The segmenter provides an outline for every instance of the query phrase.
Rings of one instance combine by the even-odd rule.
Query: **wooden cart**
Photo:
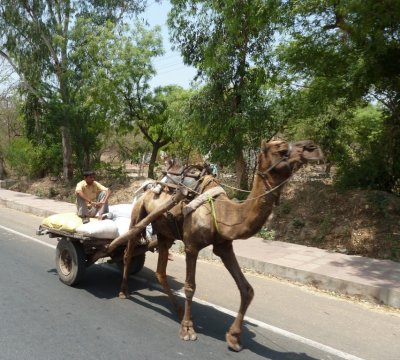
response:
[[[71,233],[44,227],[42,224],[36,234],[46,234],[50,237],[58,239],[58,244],[56,250],[56,268],[60,279],[64,284],[72,286],[77,284],[83,279],[87,267],[93,264],[98,260],[102,258],[109,258],[109,262],[116,263],[123,270],[123,258],[125,249],[129,240],[135,240],[136,244],[129,270],[131,274],[137,273],[143,268],[145,260],[145,253],[156,249],[158,244],[157,240],[149,241],[141,241],[143,232],[148,225],[174,206],[187,196],[187,190],[183,188],[178,187],[171,199],[149,214],[124,234],[115,239],[102,239],[81,235],[78,233]]]
[[[56,249],[56,255],[55,259],[56,269],[60,279],[65,284],[71,286],[78,284],[85,277],[86,268],[95,263],[99,259],[95,259],[95,254],[105,251],[114,239],[103,239],[86,236],[76,233],[72,233],[48,228],[41,226],[36,233],[42,235],[46,234],[51,238],[58,238],[58,243]],[[135,274],[142,270],[145,262],[145,252],[149,249],[148,244],[144,244],[137,247],[136,255],[133,257],[130,268],[130,273]],[[123,256],[126,245],[120,245],[113,251],[107,255],[108,258],[107,263],[115,263],[122,272],[123,266]]]

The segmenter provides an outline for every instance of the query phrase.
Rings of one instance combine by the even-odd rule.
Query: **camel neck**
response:
[[[244,239],[252,236],[259,231],[272,211],[277,196],[271,193],[267,194],[264,182],[259,180],[262,178],[254,180],[252,190],[246,200],[241,203],[236,203],[232,201],[227,202],[227,201],[216,202],[217,207],[216,212],[219,225],[219,231],[224,238],[233,240],[236,239]]]

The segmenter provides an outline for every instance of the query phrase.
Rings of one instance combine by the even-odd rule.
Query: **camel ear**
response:
[[[267,152],[268,148],[268,144],[267,140],[263,139],[261,143],[261,152]]]

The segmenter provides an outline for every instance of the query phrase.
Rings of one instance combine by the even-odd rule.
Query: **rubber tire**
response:
[[[77,285],[84,277],[86,269],[86,258],[84,253],[83,248],[81,243],[69,240],[65,238],[61,238],[58,243],[56,249],[56,260],[55,258],[57,272],[59,276],[60,281],[69,286]]]
[[[145,254],[141,254],[141,255],[134,256],[131,261],[129,272],[129,275],[134,275],[138,273],[143,269],[145,261]],[[118,267],[121,272],[122,273],[123,273],[124,265],[123,261],[118,261],[117,264]]]

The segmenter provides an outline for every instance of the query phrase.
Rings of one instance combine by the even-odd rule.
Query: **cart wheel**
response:
[[[144,266],[145,260],[145,254],[139,254],[141,255],[134,256],[131,261],[130,266],[129,273],[130,275],[134,275],[141,271]],[[121,272],[123,272],[124,266],[123,260],[116,262],[116,263]]]
[[[69,240],[65,238],[61,238],[58,243],[56,250],[56,267],[60,280],[65,284],[70,286],[78,284],[83,278],[85,273],[86,267],[86,260],[82,245],[78,242],[74,242]]]

